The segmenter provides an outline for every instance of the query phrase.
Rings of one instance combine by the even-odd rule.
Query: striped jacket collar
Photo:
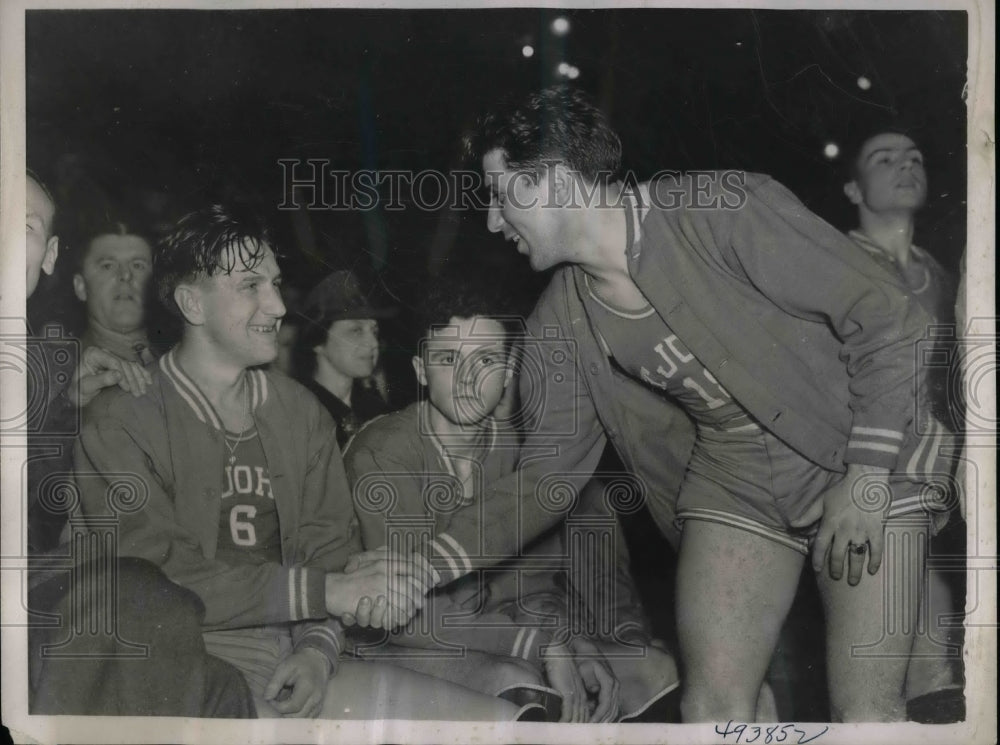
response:
[[[217,412],[197,385],[182,369],[175,356],[176,347],[161,357],[158,364],[161,370],[180,396],[188,405],[199,420],[221,431],[226,430]],[[267,400],[268,394],[267,378],[262,369],[247,369],[246,373],[249,389],[250,410],[254,412]]]

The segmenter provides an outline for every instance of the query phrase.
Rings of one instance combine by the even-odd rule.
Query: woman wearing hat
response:
[[[387,411],[387,405],[374,387],[366,385],[377,366],[379,353],[378,320],[393,316],[393,309],[374,307],[356,276],[348,270],[340,270],[329,275],[312,290],[306,299],[302,315],[304,319],[297,342],[296,367],[299,380],[313,392],[330,412],[338,426],[338,441],[342,450],[353,434],[367,421]]]

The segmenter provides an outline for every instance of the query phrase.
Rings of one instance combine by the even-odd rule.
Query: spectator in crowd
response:
[[[75,241],[78,252],[72,287],[76,297],[86,307],[86,324],[79,338],[84,348],[96,346],[112,352],[122,359],[146,365],[154,359],[146,327],[147,316],[146,293],[152,273],[153,249],[143,231],[130,221],[121,219],[117,216],[102,215],[97,218],[85,215],[79,236]]]
[[[338,442],[343,450],[348,441],[365,422],[388,411],[385,402],[371,381],[379,360],[379,320],[391,317],[394,309],[376,306],[353,272],[339,269],[325,278],[306,296],[297,345],[296,364],[299,380],[317,396],[333,417],[338,429]]]

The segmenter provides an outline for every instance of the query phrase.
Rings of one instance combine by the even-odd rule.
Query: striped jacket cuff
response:
[[[904,439],[904,433],[900,431],[891,429],[855,425],[851,431],[844,458],[844,462],[886,468],[891,470],[895,469]]]
[[[337,671],[338,660],[344,645],[343,632],[338,622],[328,622],[311,626],[299,637],[294,647],[295,651],[305,648],[313,648],[323,653],[329,661],[331,675]]]
[[[296,621],[310,619],[322,619],[327,617],[325,591],[325,572],[319,570],[302,567],[293,567],[288,572],[288,586],[289,620]]]
[[[531,661],[539,660],[541,651],[552,642],[552,636],[548,631],[535,627],[520,627],[515,635],[512,646],[509,652],[509,656]]]
[[[455,539],[446,533],[442,533],[427,542],[425,555],[440,575],[438,586],[446,585],[452,581],[471,572],[473,568],[472,563],[467,552]]]

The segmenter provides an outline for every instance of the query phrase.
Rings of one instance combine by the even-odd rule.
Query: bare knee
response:
[[[742,691],[724,686],[704,685],[693,681],[682,685],[681,704],[681,720],[686,723],[692,722],[733,721],[749,722],[755,720],[756,693],[752,691]]]
[[[894,722],[906,720],[906,705],[902,694],[893,696],[832,696],[830,705],[831,715],[831,720],[835,722]]]

